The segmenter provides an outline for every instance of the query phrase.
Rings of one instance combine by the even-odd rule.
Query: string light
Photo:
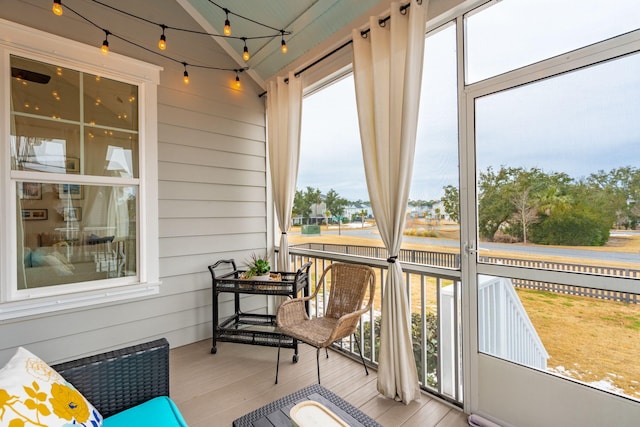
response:
[[[229,10],[225,8],[224,10],[226,17],[225,19],[223,32],[225,36],[230,36],[232,33],[230,25],[230,22],[228,18],[229,12]]]
[[[238,72],[240,71],[236,70],[236,74],[235,81],[234,85],[236,89],[240,89],[241,87],[241,85]]]
[[[61,2],[61,0],[53,0],[53,3],[52,10],[55,15],[60,16],[63,14],[63,10]]]
[[[284,55],[285,54],[288,52],[288,48],[286,42],[284,38],[284,31],[281,31],[281,51]]]
[[[167,28],[166,25],[162,24],[161,26],[162,30],[162,35],[161,33],[160,39],[158,43],[158,48],[163,51],[166,50],[167,45],[166,44],[165,29]]]
[[[187,65],[189,65],[185,62],[183,62],[184,70],[183,77],[183,81],[185,84],[189,84],[189,75],[187,69]]]
[[[248,61],[251,56],[247,46],[247,40],[262,39],[274,39],[279,33],[282,37],[281,46],[282,53],[286,53],[287,47],[283,36],[293,34],[283,29],[278,29],[244,16],[238,14],[217,4],[212,0],[208,0],[209,3],[224,11],[225,15],[225,24],[224,35],[217,33],[210,33],[203,31],[195,31],[191,29],[175,27],[158,23],[112,6],[100,0],[89,0],[114,11],[159,27],[161,28],[162,33],[158,42],[158,49],[163,51],[167,48],[165,30],[170,29],[174,31],[180,31],[191,34],[205,35],[211,37],[223,37],[231,39],[242,40],[243,44],[243,52],[242,56],[244,61]],[[189,83],[189,77],[186,66],[206,69],[211,70],[228,71],[232,71],[236,73],[236,85],[239,85],[239,81],[238,72],[242,72],[248,69],[248,67],[237,69],[200,65],[188,64],[176,58],[168,56],[155,49],[151,49],[126,38],[120,35],[112,33],[67,5],[66,3],[65,8],[85,21],[95,27],[105,32],[105,38],[100,49],[104,55],[109,54],[109,35],[151,53],[159,55],[168,60],[182,64],[185,66],[183,77],[185,83]],[[229,15],[233,15],[237,17],[268,29],[273,30],[276,34],[259,35],[248,37],[231,36],[231,31]],[[56,15],[62,14],[62,0],[53,0],[53,5],[52,9]]]
[[[109,46],[108,37],[111,33],[107,30],[103,30],[105,31],[105,39],[102,44],[101,48],[101,52],[106,55],[107,54],[109,53]]]
[[[249,60],[250,58],[250,56],[246,42],[246,37],[243,37],[242,39],[244,43],[243,54],[243,59],[245,62]]]

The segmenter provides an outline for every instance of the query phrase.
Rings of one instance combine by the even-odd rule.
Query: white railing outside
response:
[[[412,312],[414,350],[420,383],[422,388],[454,404],[461,406],[463,401],[461,353],[461,342],[460,289],[459,272],[453,271],[449,274],[437,272],[432,267],[407,263],[402,263],[407,289],[407,296]],[[310,273],[310,279],[313,284],[327,265],[338,261],[364,264],[372,267],[377,275],[376,302],[368,314],[363,315],[358,335],[365,359],[370,366],[377,367],[378,359],[380,312],[381,307],[379,303],[387,273],[387,262],[383,259],[378,259],[365,256],[331,252],[305,248],[290,247],[291,268],[296,269],[308,261],[313,261]],[[356,344],[350,339],[346,339],[333,347],[360,361]],[[321,292],[310,307],[312,317],[322,310],[323,302],[328,296],[326,292]]]
[[[418,336],[414,335],[414,345],[422,344],[420,350],[414,351],[422,387],[456,404],[461,404],[463,395],[461,368],[462,364],[460,303],[461,299],[460,282],[454,271],[449,276],[436,272],[433,268],[409,263],[403,263],[408,298],[414,315],[420,319]],[[479,351],[542,370],[546,369],[548,354],[518,297],[510,279],[480,275],[478,293]],[[378,283],[376,292],[380,295],[387,271],[387,261],[365,256],[340,253],[304,248],[291,247],[290,251],[292,266],[296,268],[308,261],[313,261],[311,272],[312,281],[319,276],[326,266],[337,261],[352,262],[370,265],[376,272]],[[359,334],[367,362],[373,366],[377,366],[377,353],[380,307],[375,305],[369,314],[363,316]],[[337,348],[355,358],[359,358],[355,344],[350,340],[344,340]],[[311,305],[312,315],[316,315],[316,310],[322,311],[323,302],[327,295],[325,291]],[[419,299],[411,288],[416,286],[420,286]],[[438,341],[436,345],[427,345],[434,339]]]
[[[546,370],[548,354],[516,293],[511,280],[507,278],[487,276],[480,276],[478,287],[478,339],[479,351],[538,369]]]
[[[462,389],[462,378],[455,375],[456,371],[455,366],[461,364],[461,352],[458,347],[460,343],[459,337],[460,333],[455,326],[460,324],[455,320],[459,318],[459,308],[460,282],[442,288],[441,293],[441,315],[439,320],[440,328],[440,345],[442,349],[440,361],[442,390],[446,395],[454,395],[456,389]]]

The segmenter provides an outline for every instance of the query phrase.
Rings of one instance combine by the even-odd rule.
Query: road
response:
[[[502,252],[509,252],[552,257],[576,257],[595,260],[640,263],[640,253],[631,253],[609,252],[594,250],[559,248],[550,246],[530,245],[519,245],[485,242],[480,243],[480,249],[489,251],[489,256],[491,251]],[[459,247],[459,242],[450,239],[404,236],[403,242],[415,243],[445,247]],[[340,231],[341,235],[363,238],[369,238],[379,240],[379,234],[376,228],[372,227],[360,228],[351,228],[343,227]],[[333,228],[328,230],[322,230],[322,234],[327,235],[338,235],[338,230]],[[300,234],[293,231],[291,234]],[[630,235],[635,232],[629,232]]]

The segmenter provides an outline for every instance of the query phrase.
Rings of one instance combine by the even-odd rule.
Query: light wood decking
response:
[[[274,400],[294,392],[317,381],[315,354],[315,349],[306,345],[300,345],[300,361],[296,364],[292,363],[293,350],[289,349],[282,350],[278,385],[274,384],[277,349],[273,348],[231,343],[218,343],[218,352],[214,355],[210,354],[211,341],[207,340],[170,350],[171,376],[171,395],[183,414],[190,427],[204,427],[231,426],[233,420]],[[468,426],[467,417],[463,412],[425,394],[420,401],[405,405],[380,396],[376,389],[376,371],[369,370],[370,374],[366,376],[362,365],[333,351],[329,351],[329,360],[321,352],[321,384],[354,405],[384,426],[459,427]]]

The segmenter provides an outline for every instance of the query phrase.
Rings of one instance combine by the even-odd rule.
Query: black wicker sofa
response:
[[[170,409],[168,414],[152,406],[147,408],[147,412],[143,414],[144,422],[140,423],[140,418],[135,418],[137,426],[187,426],[177,408],[169,399],[169,342],[163,338],[145,343],[86,357],[52,366],[59,373],[81,393],[105,418],[104,425],[112,427],[130,424],[132,419],[122,415],[142,407],[159,397],[165,396],[168,403],[163,406]]]

